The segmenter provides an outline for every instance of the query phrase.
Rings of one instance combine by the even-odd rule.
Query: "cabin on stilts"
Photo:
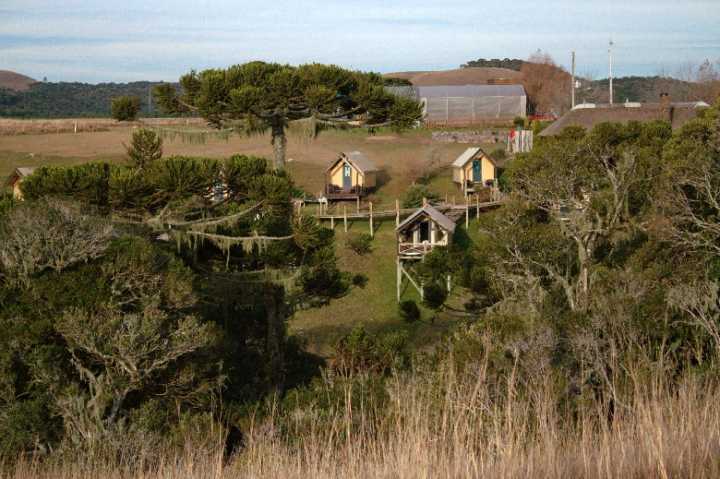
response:
[[[479,147],[469,148],[454,161],[452,165],[453,171],[453,181],[460,186],[461,191],[465,194],[472,193],[484,188],[491,188],[496,186],[498,175],[498,171],[501,166],[498,162],[488,155]]]
[[[421,260],[436,247],[450,245],[456,226],[454,221],[433,207],[428,204],[417,210],[396,227],[396,231],[398,247],[397,263],[397,301],[401,300],[404,277],[417,290],[422,301],[425,290],[423,282],[411,275],[412,268],[406,270],[406,262],[413,262],[417,260]],[[450,291],[451,285],[451,277],[447,276],[447,290]]]
[[[358,199],[366,195],[376,187],[378,167],[360,151],[343,153],[335,160],[331,164],[325,171],[325,195],[328,200],[353,200]]]
[[[416,211],[397,226],[396,231],[398,246],[398,257],[404,259],[421,259],[435,247],[440,246],[448,246],[451,242],[456,226],[454,221],[446,216],[431,205],[426,205]]]

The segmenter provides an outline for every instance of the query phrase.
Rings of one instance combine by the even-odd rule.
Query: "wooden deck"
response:
[[[436,247],[444,245],[436,244],[426,243],[398,243],[398,256],[404,259],[421,259]]]

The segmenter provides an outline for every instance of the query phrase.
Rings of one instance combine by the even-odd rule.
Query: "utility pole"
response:
[[[613,65],[612,52],[612,48],[614,44],[612,40],[610,40],[609,45],[608,51],[609,55],[609,101],[610,105],[613,105]]]
[[[575,78],[576,60],[576,56],[575,51],[572,51],[572,75],[571,82],[572,80],[571,89],[571,103],[573,110],[575,107],[576,101],[575,94],[576,82]]]

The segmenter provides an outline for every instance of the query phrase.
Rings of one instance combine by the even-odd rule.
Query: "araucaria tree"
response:
[[[171,84],[164,84],[155,88],[155,96],[160,106],[169,113],[197,112],[215,128],[228,128],[244,133],[263,133],[270,130],[274,152],[275,169],[284,169],[288,128],[291,122],[305,120],[305,132],[314,136],[320,127],[374,127],[391,125],[400,129],[412,126],[423,114],[418,102],[390,94],[384,89],[382,77],[376,74],[350,71],[333,65],[309,64],[298,67],[264,62],[251,62],[223,69],[210,69],[198,73],[193,71],[179,78],[182,90],[179,94]]]

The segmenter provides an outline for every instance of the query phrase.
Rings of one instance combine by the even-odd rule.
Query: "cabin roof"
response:
[[[453,162],[452,166],[461,168],[467,164],[471,159],[475,158],[478,154],[482,154],[482,156],[487,157],[494,165],[498,166],[497,162],[491,157],[484,152],[481,148],[477,147],[469,148],[464,152]]]
[[[415,220],[424,214],[434,221],[447,231],[454,232],[456,226],[455,222],[432,206],[431,205],[427,205],[417,210],[397,226],[396,230],[399,231],[403,230],[409,225],[415,222]]]
[[[9,186],[15,183],[19,179],[24,178],[33,174],[37,167],[17,167],[13,172],[7,179],[5,184]]]
[[[580,127],[590,130],[597,125],[604,122],[625,123],[632,121],[646,122],[656,120],[670,121],[672,128],[677,129],[697,116],[698,111],[709,106],[706,102],[672,102],[665,105],[658,103],[630,103],[609,105],[605,104],[582,104],[571,110],[541,132],[539,136],[546,137],[560,134],[565,128],[573,126]]]
[[[357,151],[350,151],[352,152],[343,153],[334,161],[330,165],[326,170],[327,172],[331,169],[341,160],[345,159],[359,171],[365,173],[378,171],[376,165],[361,152]]]

